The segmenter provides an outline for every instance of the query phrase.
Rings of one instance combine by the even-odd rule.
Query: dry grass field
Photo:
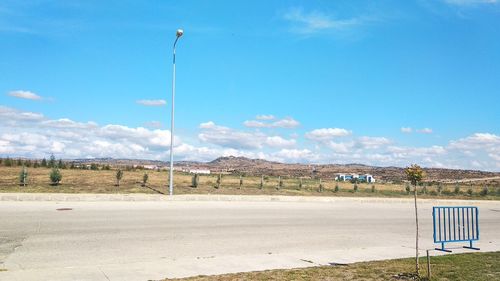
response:
[[[36,168],[28,168],[28,186],[21,186],[19,178],[21,167],[10,167],[0,166],[0,192],[44,192],[67,193],[165,193],[168,188],[168,171],[135,170],[125,171],[119,187],[116,183],[116,170],[95,170],[61,169],[62,180],[58,186],[51,185],[49,177],[51,169],[42,167]],[[278,195],[353,196],[400,197],[411,197],[406,190],[406,185],[374,183],[375,184],[357,183],[358,190],[354,192],[354,184],[346,182],[336,182],[332,180],[322,180],[323,191],[319,191],[319,179],[302,179],[302,187],[299,188],[300,178],[282,178],[283,185],[278,189],[279,177],[264,177],[264,187],[260,188],[261,177],[242,177],[243,183],[240,188],[240,177],[236,175],[222,175],[220,187],[216,188],[218,175],[199,175],[199,183],[197,188],[191,187],[193,175],[180,172],[176,172],[174,185],[176,194],[219,194]],[[440,193],[437,186],[426,186],[426,193],[422,192],[421,197],[436,198],[453,198],[496,199],[500,198],[500,186],[488,186],[488,194],[480,194],[485,187],[481,185],[468,185],[462,184],[458,193],[455,192],[455,184],[442,185]],[[143,174],[148,174],[147,184],[142,186]]]

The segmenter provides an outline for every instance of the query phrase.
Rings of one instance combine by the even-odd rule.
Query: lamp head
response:
[[[176,31],[176,35],[177,37],[181,37],[183,34],[183,30],[181,29],[179,29]]]

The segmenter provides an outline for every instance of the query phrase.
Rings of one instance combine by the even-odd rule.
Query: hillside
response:
[[[226,157],[221,157],[209,162],[182,161],[175,162],[175,166],[180,168],[201,169],[208,169],[214,172],[224,172],[241,173],[249,175],[262,175],[299,177],[311,177],[334,178],[336,173],[356,173],[360,174],[367,173],[374,175],[377,179],[387,181],[400,181],[404,179],[404,169],[400,167],[381,167],[358,164],[291,164],[275,162],[259,159],[251,159],[243,157],[228,156]],[[425,168],[427,175],[427,180],[432,181],[451,181],[487,178],[490,180],[500,179],[500,173],[490,172],[475,170],[465,170],[434,168]],[[155,165],[164,167],[168,166],[168,162],[147,160],[121,159],[102,158],[98,159],[77,159],[68,161],[117,165]]]

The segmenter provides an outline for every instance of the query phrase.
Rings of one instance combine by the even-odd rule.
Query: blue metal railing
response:
[[[444,206],[439,207],[433,207],[433,233],[434,243],[440,243],[442,248],[436,248],[436,250],[451,252],[450,250],[445,249],[445,243],[454,242],[469,242],[469,246],[465,246],[464,248],[479,250],[479,248],[472,247],[472,242],[479,240],[478,207],[462,206],[452,207]]]

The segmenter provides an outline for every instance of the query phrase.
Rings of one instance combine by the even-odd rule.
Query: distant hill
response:
[[[221,157],[209,162],[183,161],[175,162],[175,166],[179,167],[197,169],[209,169],[214,172],[226,172],[241,173],[251,175],[259,175],[301,177],[311,177],[334,178],[336,173],[355,173],[362,174],[366,173],[374,175],[376,179],[387,181],[400,181],[404,179],[404,169],[400,167],[380,167],[361,164],[301,164],[297,163],[293,164],[282,163],[258,159],[251,159],[244,157],[227,156]],[[425,168],[427,175],[427,180],[432,181],[451,181],[486,178],[500,179],[500,173],[490,172],[475,170],[466,170],[435,168]],[[94,159],[81,159],[67,160],[82,163],[94,163],[116,165],[155,165],[164,167],[168,166],[169,162],[150,160],[122,159],[101,158]]]

